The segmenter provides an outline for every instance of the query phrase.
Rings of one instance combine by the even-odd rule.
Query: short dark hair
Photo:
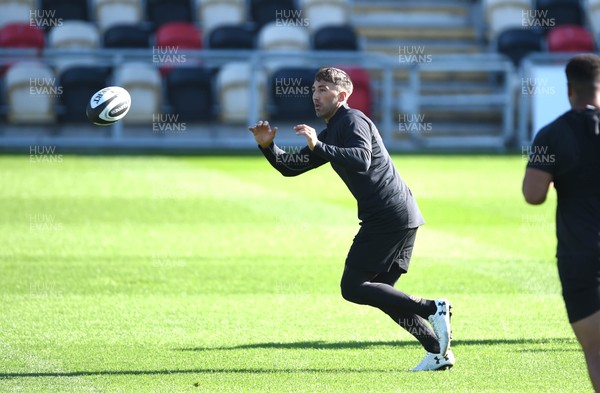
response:
[[[567,65],[565,70],[567,79],[568,82],[576,94],[586,97],[593,97],[598,89],[600,88],[600,57],[593,54],[582,54],[571,58]]]
[[[322,81],[332,83],[337,86],[348,92],[348,95],[352,95],[353,87],[352,81],[346,72],[338,68],[330,67],[324,67],[319,69],[315,75],[315,81]]]

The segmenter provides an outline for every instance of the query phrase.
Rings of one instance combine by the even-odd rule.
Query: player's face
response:
[[[321,118],[327,121],[334,115],[339,105],[341,97],[339,88],[333,83],[322,81],[314,81],[312,88],[312,99],[317,117]]]

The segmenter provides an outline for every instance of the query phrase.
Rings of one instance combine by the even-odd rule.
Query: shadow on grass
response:
[[[332,350],[341,349],[366,349],[376,347],[421,347],[417,341],[345,341],[337,342],[315,341],[301,341],[299,342],[273,342],[246,344],[232,346],[210,347],[195,347],[181,348],[175,349],[181,351],[204,351],[227,350],[252,349],[328,349]],[[452,348],[464,346],[506,345],[515,345],[536,344],[540,345],[551,344],[576,344],[576,339],[566,338],[524,339],[494,339],[452,340]],[[542,351],[545,349],[541,348],[536,350]]]
[[[350,367],[342,367],[333,369],[313,368],[207,368],[185,369],[143,370],[115,370],[81,371],[13,373],[0,373],[0,379],[48,377],[79,377],[111,375],[115,376],[124,375],[157,375],[180,374],[197,374],[220,373],[228,374],[241,373],[259,374],[270,373],[357,373],[402,372],[409,370],[356,368]],[[181,351],[205,351],[251,349],[327,349],[331,350],[344,349],[366,349],[376,347],[421,347],[417,341],[349,341],[337,342],[315,341],[279,343],[272,342],[248,344],[226,347],[213,347],[179,348],[174,350]],[[572,348],[556,348],[555,345],[576,344],[576,340],[569,338],[548,338],[544,339],[492,339],[470,340],[453,340],[453,347],[508,345],[535,345],[540,346],[547,345],[551,348],[515,348],[516,351],[530,351],[534,352],[557,351],[572,351],[577,350]]]

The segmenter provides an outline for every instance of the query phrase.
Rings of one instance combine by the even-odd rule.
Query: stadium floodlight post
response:
[[[259,91],[259,82],[260,62],[261,56],[265,55],[260,51],[256,51],[250,58],[250,77],[249,86],[250,90],[248,99],[249,99],[247,116],[248,124],[256,124],[258,121],[260,116],[259,109],[260,92]]]

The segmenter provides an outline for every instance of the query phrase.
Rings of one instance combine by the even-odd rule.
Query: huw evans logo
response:
[[[406,114],[399,114],[398,123],[398,129],[399,133],[408,134],[427,134],[432,132],[432,123],[425,120],[425,114],[413,114],[410,113]]]
[[[56,78],[52,77],[48,78],[29,78],[29,93],[32,95],[46,95],[50,96],[57,97],[63,94],[63,90],[62,86],[56,86]]]
[[[527,28],[537,28],[548,29],[552,28],[556,25],[555,18],[548,17],[548,10],[539,10],[522,10],[522,27]]]
[[[547,78],[522,78],[521,83],[521,93],[524,95],[552,95],[556,94],[556,90],[555,86],[549,85]]]
[[[548,146],[522,146],[522,161],[538,164],[551,165],[555,164],[556,160],[555,154],[549,152]]]
[[[399,47],[399,63],[405,64],[422,63],[432,63],[432,55],[425,52],[426,50],[425,46],[421,45],[403,45]]]
[[[179,114],[172,114],[158,113],[152,115],[152,127],[153,133],[164,134],[179,134],[187,132],[187,126],[185,122],[179,122]]]
[[[309,162],[310,158],[308,153],[301,153],[302,147],[297,146],[293,146],[285,147],[285,146],[280,148],[288,154],[278,154],[276,157],[276,162],[282,164],[291,166],[296,165],[305,164]]]
[[[186,63],[187,59],[186,54],[179,53],[179,46],[154,46],[152,49],[152,59],[153,63],[164,64],[182,63]]]
[[[308,96],[311,92],[311,87],[306,85],[302,85],[302,78],[275,78],[275,93],[277,96],[288,97],[293,97]]]
[[[51,28],[63,25],[63,18],[56,18],[56,9],[47,9],[39,10],[41,9],[30,10],[29,23],[31,27],[46,28]]]
[[[303,16],[303,10],[276,10],[275,13],[276,14],[275,23],[276,26],[289,26],[308,27],[309,23],[309,19]]]

